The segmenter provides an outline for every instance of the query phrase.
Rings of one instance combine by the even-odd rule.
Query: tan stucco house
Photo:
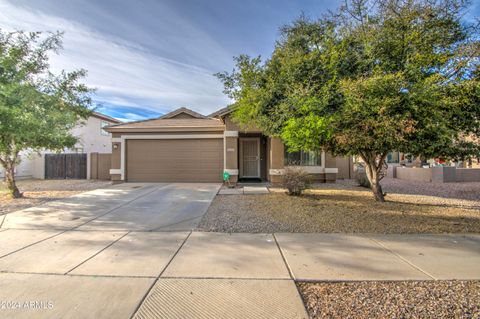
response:
[[[338,178],[351,178],[353,174],[353,166],[350,158],[333,157],[326,152],[300,152],[288,153],[280,139],[264,136],[260,130],[243,130],[230,120],[232,108],[222,109],[208,116],[202,115],[186,108],[181,108],[158,118],[109,126],[106,130],[112,134],[112,160],[110,173],[113,181],[144,182],[221,182],[223,172],[228,172],[233,182],[240,180],[259,180],[279,183],[286,165],[303,166],[317,182],[334,181]]]

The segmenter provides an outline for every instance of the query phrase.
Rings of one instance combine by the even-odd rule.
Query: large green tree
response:
[[[12,197],[17,198],[22,196],[15,183],[15,168],[21,160],[19,156],[20,152],[33,152],[47,149],[55,151],[74,146],[77,139],[70,133],[72,128],[81,120],[87,118],[90,112],[92,90],[85,85],[79,82],[86,74],[86,70],[81,70],[70,72],[63,71],[56,75],[49,71],[48,54],[57,53],[61,48],[62,33],[55,33],[43,34],[39,32],[30,33],[18,32],[5,32],[0,29],[0,163],[5,171],[5,180],[9,191]]]
[[[216,75],[223,81],[226,93],[235,100],[234,119],[243,126],[253,125],[262,128],[268,135],[281,137],[290,150],[314,150],[323,149],[337,155],[358,155],[363,160],[375,200],[384,201],[384,194],[380,185],[381,173],[388,153],[395,150],[420,156],[452,156],[461,152],[463,157],[478,153],[478,145],[460,137],[478,133],[479,113],[479,83],[476,75],[479,60],[478,26],[462,22],[462,14],[469,4],[460,0],[379,0],[370,2],[366,0],[349,0],[335,13],[314,21],[302,17],[282,28],[272,56],[263,63],[260,59],[242,55],[235,59],[236,67],[231,73],[226,72]]]

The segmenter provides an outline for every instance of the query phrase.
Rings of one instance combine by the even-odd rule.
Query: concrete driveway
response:
[[[206,211],[219,189],[220,184],[180,184],[126,183],[84,193],[5,215],[0,217],[0,302],[0,317],[19,318],[130,318],[161,272],[166,266]]]
[[[145,231],[156,231],[189,230],[196,227],[201,218],[208,208],[219,189],[220,184],[177,183],[173,184],[133,183],[127,183],[84,193],[58,201],[48,202],[43,205],[8,214],[0,217],[1,228],[65,230],[69,229],[109,231],[117,230],[130,231],[134,230]]]

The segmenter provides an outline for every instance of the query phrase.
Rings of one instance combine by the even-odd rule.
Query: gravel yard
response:
[[[18,199],[10,199],[7,195],[5,183],[0,183],[0,215],[38,205],[44,202],[63,198],[87,191],[107,186],[111,184],[111,181],[81,180],[18,180],[17,185],[25,197]]]
[[[463,318],[476,319],[480,318],[480,281],[410,281],[406,282],[353,282],[331,283],[302,283],[298,284],[308,312],[311,318],[398,318]]]
[[[378,203],[374,201],[369,190],[359,187],[348,181],[334,184],[322,184],[317,188],[307,191],[305,195],[299,197],[287,196],[281,189],[272,189],[272,194],[262,195],[217,195],[198,228],[205,231],[228,232],[317,232],[340,233],[480,233],[480,183],[468,183],[469,185],[448,184],[449,186],[419,183],[409,185],[397,180],[382,181],[388,194],[386,203]],[[415,188],[414,194],[404,194],[410,189]]]
[[[431,196],[443,198],[462,199],[480,201],[480,182],[460,183],[432,183],[413,181],[409,181],[391,178],[386,178],[381,182],[386,193],[409,194]]]

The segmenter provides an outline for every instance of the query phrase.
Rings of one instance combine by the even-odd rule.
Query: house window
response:
[[[105,127],[109,125],[109,123],[105,121],[102,121],[101,124],[101,135],[108,136],[109,134],[108,132],[103,129]]]
[[[387,163],[399,163],[400,161],[400,156],[399,152],[389,152],[387,156]]]
[[[321,151],[304,151],[290,152],[287,150],[285,150],[284,158],[284,162],[285,166],[322,166],[321,159]]]

